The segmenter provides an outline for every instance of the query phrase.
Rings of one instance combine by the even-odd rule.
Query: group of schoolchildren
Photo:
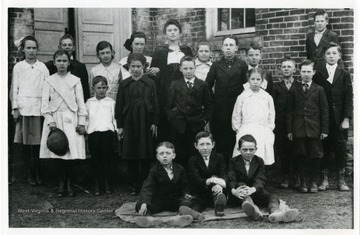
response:
[[[93,165],[94,185],[94,195],[111,194],[111,157],[122,140],[121,157],[127,161],[132,195],[141,194],[135,208],[139,215],[149,215],[164,211],[179,211],[179,215],[167,221],[171,225],[183,227],[188,225],[195,219],[201,222],[205,218],[201,212],[213,204],[216,216],[223,216],[226,204],[240,205],[248,216],[256,220],[265,218],[257,206],[267,207],[270,213],[268,220],[272,222],[297,220],[299,210],[281,207],[279,198],[265,190],[265,166],[275,163],[274,148],[280,160],[284,179],[280,186],[286,188],[293,186],[301,192],[316,192],[329,188],[328,176],[331,152],[334,152],[338,174],[338,189],[344,191],[349,190],[343,174],[346,163],[346,134],[352,114],[352,85],[350,75],[339,61],[341,57],[341,48],[338,44],[336,34],[327,29],[328,14],[321,10],[314,14],[315,34],[309,34],[306,41],[308,59],[299,65],[301,81],[295,80],[296,65],[294,60],[286,57],[281,61],[282,82],[273,82],[271,73],[260,68],[261,46],[253,41],[246,50],[248,64],[235,56],[239,42],[235,36],[225,36],[222,45],[223,58],[215,62],[210,61],[211,48],[209,42],[199,42],[196,59],[192,57],[191,49],[180,42],[181,24],[172,18],[165,23],[164,30],[167,40],[165,44],[156,48],[152,58],[143,55],[146,39],[145,33],[134,32],[124,45],[131,53],[119,63],[113,62],[115,52],[109,42],[103,41],[98,43],[96,51],[101,63],[92,68],[90,74],[92,91],[94,95],[91,99],[86,66],[71,57],[74,50],[74,40],[69,34],[62,37],[52,60],[45,64],[36,59],[37,41],[33,36],[24,37],[21,46],[25,59],[14,66],[11,93],[13,115],[16,121],[15,142],[23,144],[23,153],[28,172],[28,183],[41,185],[40,158],[53,158],[56,165],[58,180],[57,194],[73,196],[74,160],[86,158],[85,135],[88,134],[88,144]],[[49,149],[47,141],[52,132],[60,129],[68,139],[68,150],[61,157]],[[155,217],[139,216],[135,222],[142,227],[154,226],[164,221]],[[155,146],[157,163],[149,169]],[[322,176],[320,186],[316,182],[320,171]]]

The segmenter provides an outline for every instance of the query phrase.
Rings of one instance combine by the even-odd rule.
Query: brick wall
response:
[[[313,15],[317,9],[256,9],[256,34],[261,37],[261,41],[263,46],[263,58],[262,63],[265,68],[272,71],[275,78],[280,77],[280,60],[286,55],[292,56],[298,64],[306,58],[306,50],[305,46],[306,34],[314,30],[313,24],[314,25]],[[343,9],[327,9],[330,18],[328,28],[332,30],[338,34],[340,43],[343,49],[343,53],[342,57],[346,68],[353,75],[353,65],[352,61],[353,51],[353,35],[354,31],[353,18],[353,10]]]
[[[182,26],[181,42],[191,47],[195,53],[196,43],[199,41],[204,40],[206,36],[205,9],[201,8],[148,8],[146,9],[132,9],[133,31],[143,31],[147,36],[148,40],[145,53],[151,55],[156,46],[163,45],[166,40],[166,38],[163,32],[163,26],[168,19],[175,19],[179,21]]]
[[[13,41],[17,40],[25,35],[34,35],[34,10],[31,8],[8,8],[8,18],[9,22],[8,33],[8,39],[9,43],[8,47],[9,51],[8,57],[9,65],[9,73],[12,68],[14,64],[22,59],[22,55],[14,44]]]

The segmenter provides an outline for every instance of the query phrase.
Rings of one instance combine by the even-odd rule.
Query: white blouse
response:
[[[24,116],[41,116],[41,101],[43,84],[46,77],[49,77],[49,72],[45,64],[37,60],[34,64],[30,65],[24,60],[15,65],[13,69],[12,80],[11,93],[12,109],[19,109],[20,114]]]

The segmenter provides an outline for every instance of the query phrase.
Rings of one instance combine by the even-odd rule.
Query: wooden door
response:
[[[128,51],[122,46],[131,33],[131,9],[127,8],[79,8],[75,9],[76,21],[76,33],[78,53],[78,60],[86,64],[88,69],[89,69],[100,62],[96,55],[96,46],[98,42],[105,40],[111,43],[115,52],[114,62],[118,62],[124,56],[128,55]]]
[[[53,54],[58,48],[58,42],[61,36],[65,35],[65,31],[69,28],[69,23],[68,8],[34,8],[34,25],[35,37],[38,41],[39,46],[38,51],[38,60],[45,62],[52,60]]]

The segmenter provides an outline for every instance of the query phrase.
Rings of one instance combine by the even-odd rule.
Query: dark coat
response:
[[[165,110],[166,102],[171,83],[175,80],[180,78],[184,75],[179,71],[179,64],[173,65],[168,65],[167,62],[168,53],[170,52],[169,45],[164,45],[162,46],[158,46],[155,50],[152,58],[151,67],[156,67],[160,69],[159,75],[155,80],[160,104],[160,108],[163,116],[165,114]],[[185,55],[193,56],[192,52],[190,47],[181,44],[180,49]]]
[[[308,59],[312,60],[317,63],[318,62],[324,61],[324,47],[327,43],[332,42],[339,44],[338,39],[338,37],[336,33],[330,30],[326,29],[322,36],[322,37],[317,47],[314,40],[314,38],[315,32],[308,33],[306,39],[306,43],[307,59]]]
[[[270,71],[266,71],[265,75],[265,79],[266,79],[268,83],[267,86],[266,91],[270,94],[272,93],[274,82],[273,83],[272,72]]]
[[[289,91],[288,101],[287,106],[288,106],[287,113],[287,133],[293,133],[293,138],[301,138],[306,137],[315,138],[319,138],[321,133],[329,133],[329,111],[328,104],[326,96],[324,89],[320,86],[313,82],[312,83],[308,91],[305,93],[301,84],[295,87]]]
[[[173,172],[174,176],[171,181],[166,171],[162,165],[158,161],[150,170],[149,174],[142,187],[140,194],[140,198],[138,204],[147,203],[145,204],[150,205],[153,200],[166,202],[174,200],[178,200],[182,197],[189,193],[188,189],[188,185],[186,173],[183,167],[179,164],[173,162]]]
[[[274,83],[273,85],[272,92],[271,94],[274,101],[275,111],[276,115],[275,120],[275,126],[280,125],[286,126],[286,119],[287,99],[288,93],[291,88],[292,90],[295,86],[301,84],[295,80],[294,80],[289,90],[288,89],[286,86],[284,81]]]
[[[188,124],[193,132],[197,132],[203,130],[205,125],[211,118],[213,111],[213,106],[212,99],[209,88],[207,83],[195,77],[193,86],[190,90],[184,79],[185,78],[179,79],[174,81],[171,85],[167,102],[166,110],[168,119],[172,126],[176,131],[183,134]]]
[[[159,119],[159,108],[156,89],[154,81],[149,78],[145,75],[139,79],[139,82],[143,82],[146,86],[143,95],[144,100],[147,111],[150,115],[150,120],[151,124],[158,125]],[[121,81],[119,86],[119,90],[117,94],[117,101],[115,105],[115,116],[117,123],[117,127],[120,128],[124,127],[124,116],[128,110],[130,102],[130,91],[128,85],[134,81],[131,77]]]
[[[84,96],[84,101],[86,102],[87,99],[90,98],[90,94],[89,79],[88,73],[85,64],[82,63],[76,60],[71,60],[70,66],[68,67],[68,71],[69,71],[75,76],[79,77],[80,79],[83,90]],[[45,64],[49,71],[50,75],[51,75],[57,72],[57,69],[55,65],[54,64],[53,60],[51,60],[45,63]]]
[[[264,187],[266,182],[265,169],[265,165],[263,159],[255,155],[252,160],[250,164],[249,174],[247,175],[244,161],[241,155],[239,155],[231,159],[230,158],[228,169],[228,185],[230,189],[236,188],[240,186],[238,185],[244,184],[250,187],[256,187],[256,192],[260,192],[264,191]]]
[[[225,180],[226,183],[227,179],[226,164],[222,155],[212,152],[209,158],[209,163],[208,168],[206,165],[201,154],[198,153],[190,158],[188,164],[188,175],[190,187],[190,193],[196,195],[200,195],[200,197],[207,197],[209,189],[211,191],[213,184],[206,185],[206,180],[212,176],[216,176]]]
[[[243,86],[247,81],[246,75],[248,67],[245,61],[238,59],[235,56],[233,64],[230,69],[226,63],[224,58],[219,61],[214,62],[211,67],[207,76],[206,80],[212,89],[215,85],[214,100],[214,111],[213,118],[219,120],[223,120],[231,122],[232,112],[237,98],[243,90]]]
[[[325,91],[327,98],[329,106],[329,111],[331,115],[333,115],[336,125],[339,126],[345,117],[352,119],[353,115],[353,91],[351,79],[349,72],[343,69],[338,66],[335,71],[333,82],[332,84],[327,81],[327,79],[329,76],[325,65],[320,67],[320,68],[313,77],[313,81],[323,87]]]

